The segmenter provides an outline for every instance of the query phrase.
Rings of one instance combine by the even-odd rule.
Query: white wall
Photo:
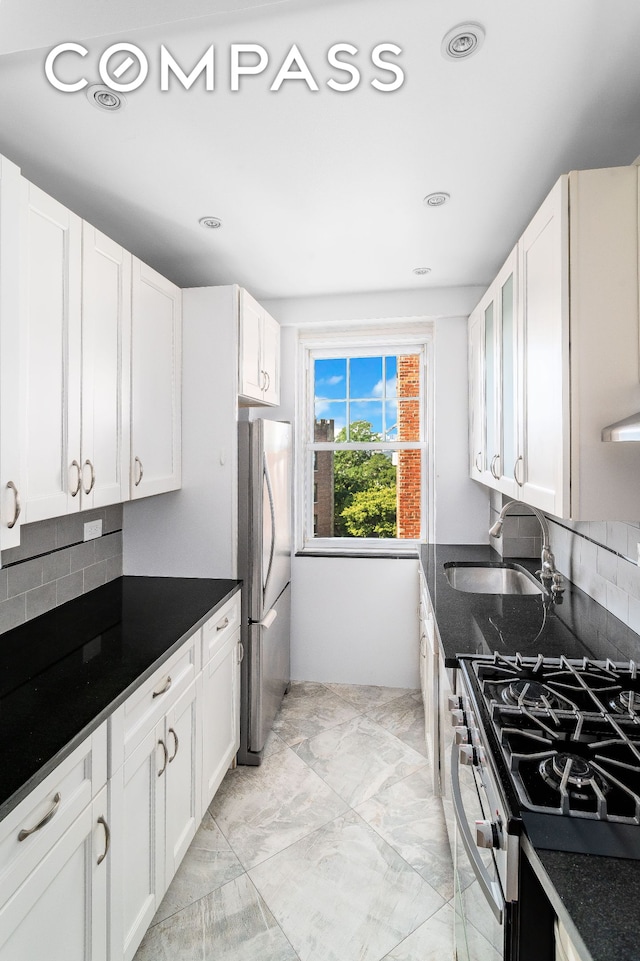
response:
[[[301,557],[295,559],[292,587],[292,675],[293,679],[415,688],[419,687],[417,614],[418,600],[418,563],[415,559],[361,558],[325,558]]]

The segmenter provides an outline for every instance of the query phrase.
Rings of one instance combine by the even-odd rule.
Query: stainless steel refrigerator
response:
[[[239,424],[238,465],[238,569],[243,582],[241,635],[244,649],[241,678],[241,738],[238,763],[260,765],[265,742],[290,681],[291,461],[291,424],[283,422],[261,419]]]

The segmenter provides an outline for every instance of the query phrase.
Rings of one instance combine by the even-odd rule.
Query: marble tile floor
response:
[[[453,954],[453,872],[442,806],[430,788],[430,770],[424,738],[424,717],[420,692],[392,688],[294,682],[275,722],[261,767],[238,767],[227,773],[133,961],[451,961]],[[474,961],[493,961],[497,956],[479,932],[470,947]]]

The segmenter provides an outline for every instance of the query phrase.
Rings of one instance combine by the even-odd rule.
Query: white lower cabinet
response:
[[[438,729],[438,656],[435,633],[435,621],[424,574],[419,570],[419,623],[420,645],[420,678],[425,720],[425,738],[431,767],[433,792],[438,795],[440,788]]]
[[[108,929],[108,874],[110,859],[110,829],[106,780],[106,723],[90,737],[32,792],[0,825],[0,961],[30,961],[43,956],[43,943],[49,961],[107,961]]]
[[[163,897],[179,864],[195,834],[200,821],[199,736],[198,698],[199,678],[173,703],[167,702],[165,715],[126,756],[123,765],[113,773],[110,783],[114,838],[111,915],[113,920],[110,958],[126,961],[132,958]]]
[[[203,812],[207,808],[239,748],[239,665],[241,657],[240,632],[237,630],[220,642],[210,660],[203,668],[203,764],[202,797]]]

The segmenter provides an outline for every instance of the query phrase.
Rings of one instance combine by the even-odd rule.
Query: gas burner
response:
[[[513,681],[501,689],[501,696],[506,705],[538,709],[561,709],[560,699],[545,685],[534,679],[521,678]]]
[[[632,690],[622,690],[616,697],[609,701],[609,706],[615,714],[630,715],[640,715],[640,694]]]
[[[604,778],[599,775],[585,758],[569,753],[557,753],[541,762],[539,766],[539,772],[543,779],[555,790],[561,790],[566,776],[566,782],[564,786],[570,796],[576,800],[588,801],[600,792],[604,795],[610,790],[610,786]]]

